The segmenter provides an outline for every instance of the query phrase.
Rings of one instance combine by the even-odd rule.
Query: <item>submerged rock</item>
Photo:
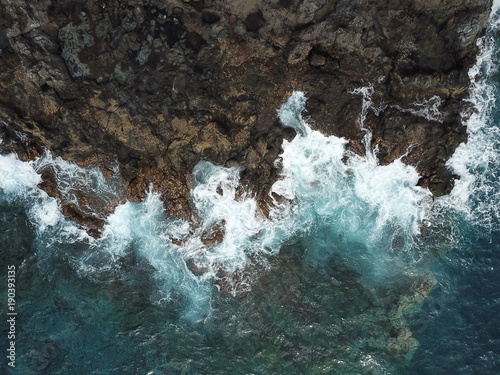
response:
[[[373,146],[378,145],[380,162],[388,163],[406,154],[404,161],[417,167],[422,176],[421,183],[438,195],[450,192],[454,179],[444,165],[457,146],[467,138],[460,117],[469,84],[467,73],[478,52],[476,41],[484,32],[492,1],[461,0],[451,3],[443,1],[377,1],[371,0],[343,1],[259,0],[250,2],[200,1],[125,1],[87,2],[81,0],[28,2],[24,0],[10,0],[0,11],[3,22],[0,32],[0,118],[14,131],[24,132],[31,138],[28,143],[13,142],[3,150],[14,150],[28,160],[45,148],[79,165],[102,165],[117,159],[129,199],[141,199],[149,188],[162,192],[168,213],[187,218],[192,214],[187,194],[192,168],[201,159],[228,166],[242,165],[246,166],[245,181],[259,197],[265,197],[278,174],[274,162],[280,152],[283,139],[293,136],[293,130],[281,128],[276,118],[276,110],[294,88],[304,91],[309,99],[308,111],[322,132],[348,138],[350,150],[363,153],[362,132],[357,121],[361,113],[362,99],[352,91],[365,85],[373,87],[372,106],[378,111],[369,111],[364,125],[373,131]],[[434,97],[439,99],[439,117],[428,116],[419,109]]]
[[[344,263],[341,257],[335,257],[316,267],[299,256],[299,245],[285,246],[280,254],[271,260],[272,264],[268,272],[262,272],[259,280],[253,282],[251,292],[238,294],[237,298],[229,299],[221,292],[215,300],[216,311],[210,319],[213,324],[221,327],[221,342],[235,358],[242,356],[236,349],[241,339],[245,341],[245,347],[253,349],[260,363],[266,363],[264,372],[291,373],[298,368],[305,374],[335,374],[339,373],[368,374],[379,373],[402,374],[419,344],[404,317],[420,309],[422,302],[436,282],[433,278],[423,275],[401,275],[384,285],[365,285],[359,280],[359,275]],[[222,292],[227,291],[228,283],[238,284],[241,280],[233,278],[219,283]]]

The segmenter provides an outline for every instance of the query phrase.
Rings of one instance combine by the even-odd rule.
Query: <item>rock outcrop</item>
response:
[[[129,200],[143,197],[150,184],[163,195],[169,213],[184,217],[190,216],[188,189],[192,167],[201,159],[228,166],[245,165],[244,180],[257,195],[264,197],[278,174],[274,166],[283,138],[292,137],[293,132],[280,126],[275,111],[294,88],[307,92],[309,115],[323,133],[347,137],[351,150],[363,154],[362,135],[358,122],[364,100],[371,100],[376,111],[368,111],[365,123],[373,132],[373,146],[378,145],[380,162],[387,163],[407,153],[404,161],[417,167],[422,176],[421,184],[439,195],[450,191],[454,180],[444,163],[466,136],[460,117],[469,84],[467,72],[478,52],[476,41],[485,31],[492,0],[251,0],[156,0],[102,1],[68,0],[1,0],[0,15],[0,115],[5,151],[14,150],[25,159],[32,158],[47,148],[56,155],[83,165],[97,165],[104,169],[117,159]],[[366,86],[364,97],[353,91]],[[30,137],[21,143],[18,131]],[[440,111],[424,110],[431,104]]]

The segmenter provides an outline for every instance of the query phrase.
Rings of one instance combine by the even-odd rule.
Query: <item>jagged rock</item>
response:
[[[98,164],[108,160],[118,160],[128,199],[141,199],[152,182],[154,190],[162,192],[169,213],[184,217],[191,216],[187,192],[192,168],[201,158],[227,165],[246,165],[245,180],[259,197],[264,197],[278,174],[274,166],[283,138],[294,136],[291,130],[282,128],[276,118],[276,110],[293,88],[303,90],[309,98],[309,112],[321,132],[347,137],[351,151],[362,153],[361,132],[356,122],[361,109],[361,98],[351,92],[359,86],[373,85],[373,105],[386,109],[378,114],[369,112],[366,125],[373,130],[373,142],[379,144],[381,163],[388,163],[412,149],[404,160],[415,166],[423,176],[422,185],[427,186],[437,195],[450,191],[454,180],[444,165],[459,143],[467,139],[459,115],[469,82],[466,72],[474,62],[478,51],[475,42],[484,32],[492,1],[458,0],[452,3],[442,0],[313,0],[192,1],[163,0],[89,2],[81,0],[42,0],[34,3],[23,0],[3,0],[0,12],[3,21],[0,31],[0,117],[11,129],[29,134],[30,144],[12,143],[6,150],[16,150],[23,158],[31,158],[45,148],[66,159],[85,165],[91,158]],[[442,101],[440,118],[429,120],[416,112],[413,103],[430,100],[435,95]]]
[[[226,225],[225,219],[213,225],[210,229],[203,232],[200,236],[201,241],[206,245],[211,246],[221,243],[224,237],[225,233],[225,223]]]

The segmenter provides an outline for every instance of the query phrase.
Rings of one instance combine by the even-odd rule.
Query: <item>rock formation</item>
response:
[[[236,0],[131,0],[127,1],[59,0],[0,0],[0,115],[5,151],[15,150],[23,159],[33,158],[45,149],[81,165],[99,165],[104,171],[117,160],[129,199],[141,199],[150,185],[161,193],[169,213],[184,217],[190,217],[188,194],[190,174],[194,165],[201,159],[228,166],[245,165],[244,182],[259,196],[264,197],[278,175],[273,163],[279,154],[282,140],[293,136],[293,131],[282,128],[277,119],[276,110],[293,89],[306,91],[309,114],[323,133],[347,137],[351,151],[364,153],[361,141],[363,134],[357,122],[366,96],[358,95],[353,91],[366,86],[376,111],[368,111],[365,123],[373,132],[372,146],[378,145],[380,162],[387,163],[407,153],[404,162],[416,166],[422,177],[421,183],[437,195],[449,192],[454,180],[445,166],[446,161],[466,136],[460,117],[469,84],[467,72],[478,53],[476,41],[485,31],[492,0]],[[440,111],[422,111],[432,105]],[[83,215],[73,210],[74,218]]]

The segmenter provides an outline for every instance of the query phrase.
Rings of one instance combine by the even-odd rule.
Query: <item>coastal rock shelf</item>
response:
[[[500,68],[500,0],[109,0],[0,0],[0,263],[9,269],[8,282],[0,283],[0,295],[9,297],[0,307],[5,317],[15,298],[15,324],[5,321],[0,346],[10,356],[0,364],[1,374],[213,374],[222,375],[255,374],[497,374],[500,362],[498,317],[500,313]]]
[[[454,178],[444,165],[459,144],[467,139],[460,117],[469,85],[468,70],[474,63],[478,50],[475,42],[485,32],[492,1],[468,0],[447,1],[433,0],[328,0],[180,1],[170,0],[124,1],[42,0],[34,3],[22,0],[3,0],[0,13],[3,23],[0,29],[0,115],[5,152],[14,151],[25,161],[41,154],[44,149],[80,165],[95,165],[110,175],[117,162],[128,200],[140,200],[150,188],[161,193],[169,214],[188,219],[192,215],[188,195],[193,167],[202,159],[224,166],[245,166],[243,182],[262,201],[279,175],[275,165],[284,138],[291,139],[295,131],[281,127],[275,111],[294,89],[305,91],[308,98],[308,112],[322,134],[346,137],[349,150],[364,154],[363,135],[357,120],[365,110],[364,126],[372,130],[372,147],[378,147],[379,162],[385,165],[404,155],[403,162],[415,166],[422,177],[419,184],[430,189],[436,196],[450,192]],[[67,215],[97,229],[103,222],[77,210],[66,209]],[[48,170],[42,187],[57,196]]]

